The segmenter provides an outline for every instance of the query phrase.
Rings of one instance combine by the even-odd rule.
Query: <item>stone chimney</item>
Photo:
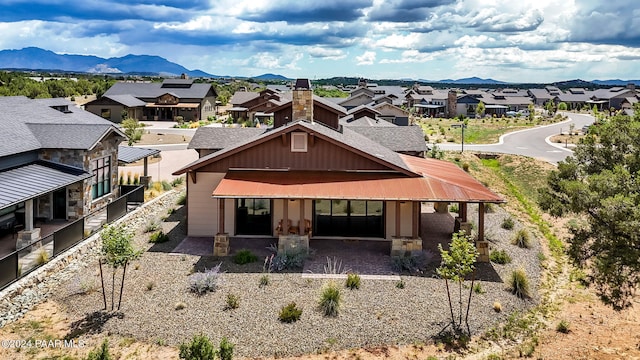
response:
[[[451,118],[456,116],[457,110],[457,92],[452,90],[448,92],[447,109],[447,117]]]
[[[293,88],[292,107],[292,121],[304,120],[313,123],[313,93],[309,79],[297,79]]]

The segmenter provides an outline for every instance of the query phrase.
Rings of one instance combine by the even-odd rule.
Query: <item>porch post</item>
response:
[[[148,157],[144,157],[143,175],[144,177],[148,176]]]
[[[465,202],[459,202],[459,209],[460,213],[459,213],[461,220],[461,222],[466,223],[467,221],[467,203]]]
[[[225,232],[224,224],[225,222],[225,200],[224,198],[219,198],[218,200],[219,204],[219,208],[218,229],[218,233],[220,234],[224,234]]]
[[[289,230],[287,226],[288,224],[288,216],[289,199],[285,198],[283,200],[283,225],[282,223],[283,231],[284,235],[287,235]]]
[[[484,241],[484,222],[485,204],[483,203],[479,203],[478,218],[478,237],[477,241]]]
[[[33,230],[34,226],[33,219],[34,214],[33,211],[33,199],[30,199],[25,202],[25,231],[29,231]]]
[[[418,225],[419,221],[420,206],[420,202],[419,202],[413,201],[415,202],[412,202],[413,213],[412,230],[412,238],[416,240],[419,236],[419,229]]]
[[[395,214],[395,235],[398,239],[399,238],[401,233],[400,231],[401,223],[401,217],[400,215],[401,211],[400,200],[396,201]]]
[[[304,235],[305,227],[304,222],[305,224],[305,211],[304,213],[305,207],[305,201],[304,199],[300,199],[300,208],[299,215],[300,213],[300,218],[298,226],[299,230],[299,235]]]

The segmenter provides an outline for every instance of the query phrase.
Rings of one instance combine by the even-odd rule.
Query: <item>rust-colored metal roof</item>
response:
[[[423,177],[409,177],[403,174],[395,173],[295,171],[262,171],[240,170],[229,171],[214,190],[212,196],[219,198],[269,198],[342,199],[443,201],[482,202],[504,202],[501,198],[454,164],[439,160],[425,159],[402,155],[403,160],[415,171],[420,173]]]

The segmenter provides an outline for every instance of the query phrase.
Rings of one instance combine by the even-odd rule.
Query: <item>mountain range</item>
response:
[[[186,74],[192,77],[219,78],[249,78],[245,76],[213,75],[200,70],[190,70],[180,65],[159,56],[143,55],[134,55],[130,54],[122,57],[104,58],[86,55],[58,54],[51,51],[35,47],[28,47],[17,50],[0,50],[0,69],[23,70],[38,70],[102,74],[154,75],[171,77]],[[475,77],[461,79],[427,80],[419,79],[420,82],[433,83],[467,85],[500,85],[509,83],[491,79],[484,79]],[[640,80],[626,80],[614,79],[612,80],[595,80],[588,82],[581,80],[566,81],[570,83],[583,84],[585,88],[589,84],[603,86],[624,86],[631,82],[640,86]],[[276,74],[265,74],[251,78],[259,80],[276,80],[287,81],[292,79]]]

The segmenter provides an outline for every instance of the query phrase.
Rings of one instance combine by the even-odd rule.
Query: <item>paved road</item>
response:
[[[507,153],[527,156],[532,157],[555,164],[571,155],[572,151],[559,144],[553,144],[548,140],[551,136],[559,134],[561,131],[568,132],[570,124],[574,124],[577,131],[585,125],[593,124],[594,119],[592,116],[583,114],[565,113],[569,119],[560,123],[523,130],[514,132],[501,136],[499,142],[494,144],[473,145],[469,144],[464,144],[464,150],[487,152]],[[461,151],[461,144],[437,144],[441,149],[446,150]]]

